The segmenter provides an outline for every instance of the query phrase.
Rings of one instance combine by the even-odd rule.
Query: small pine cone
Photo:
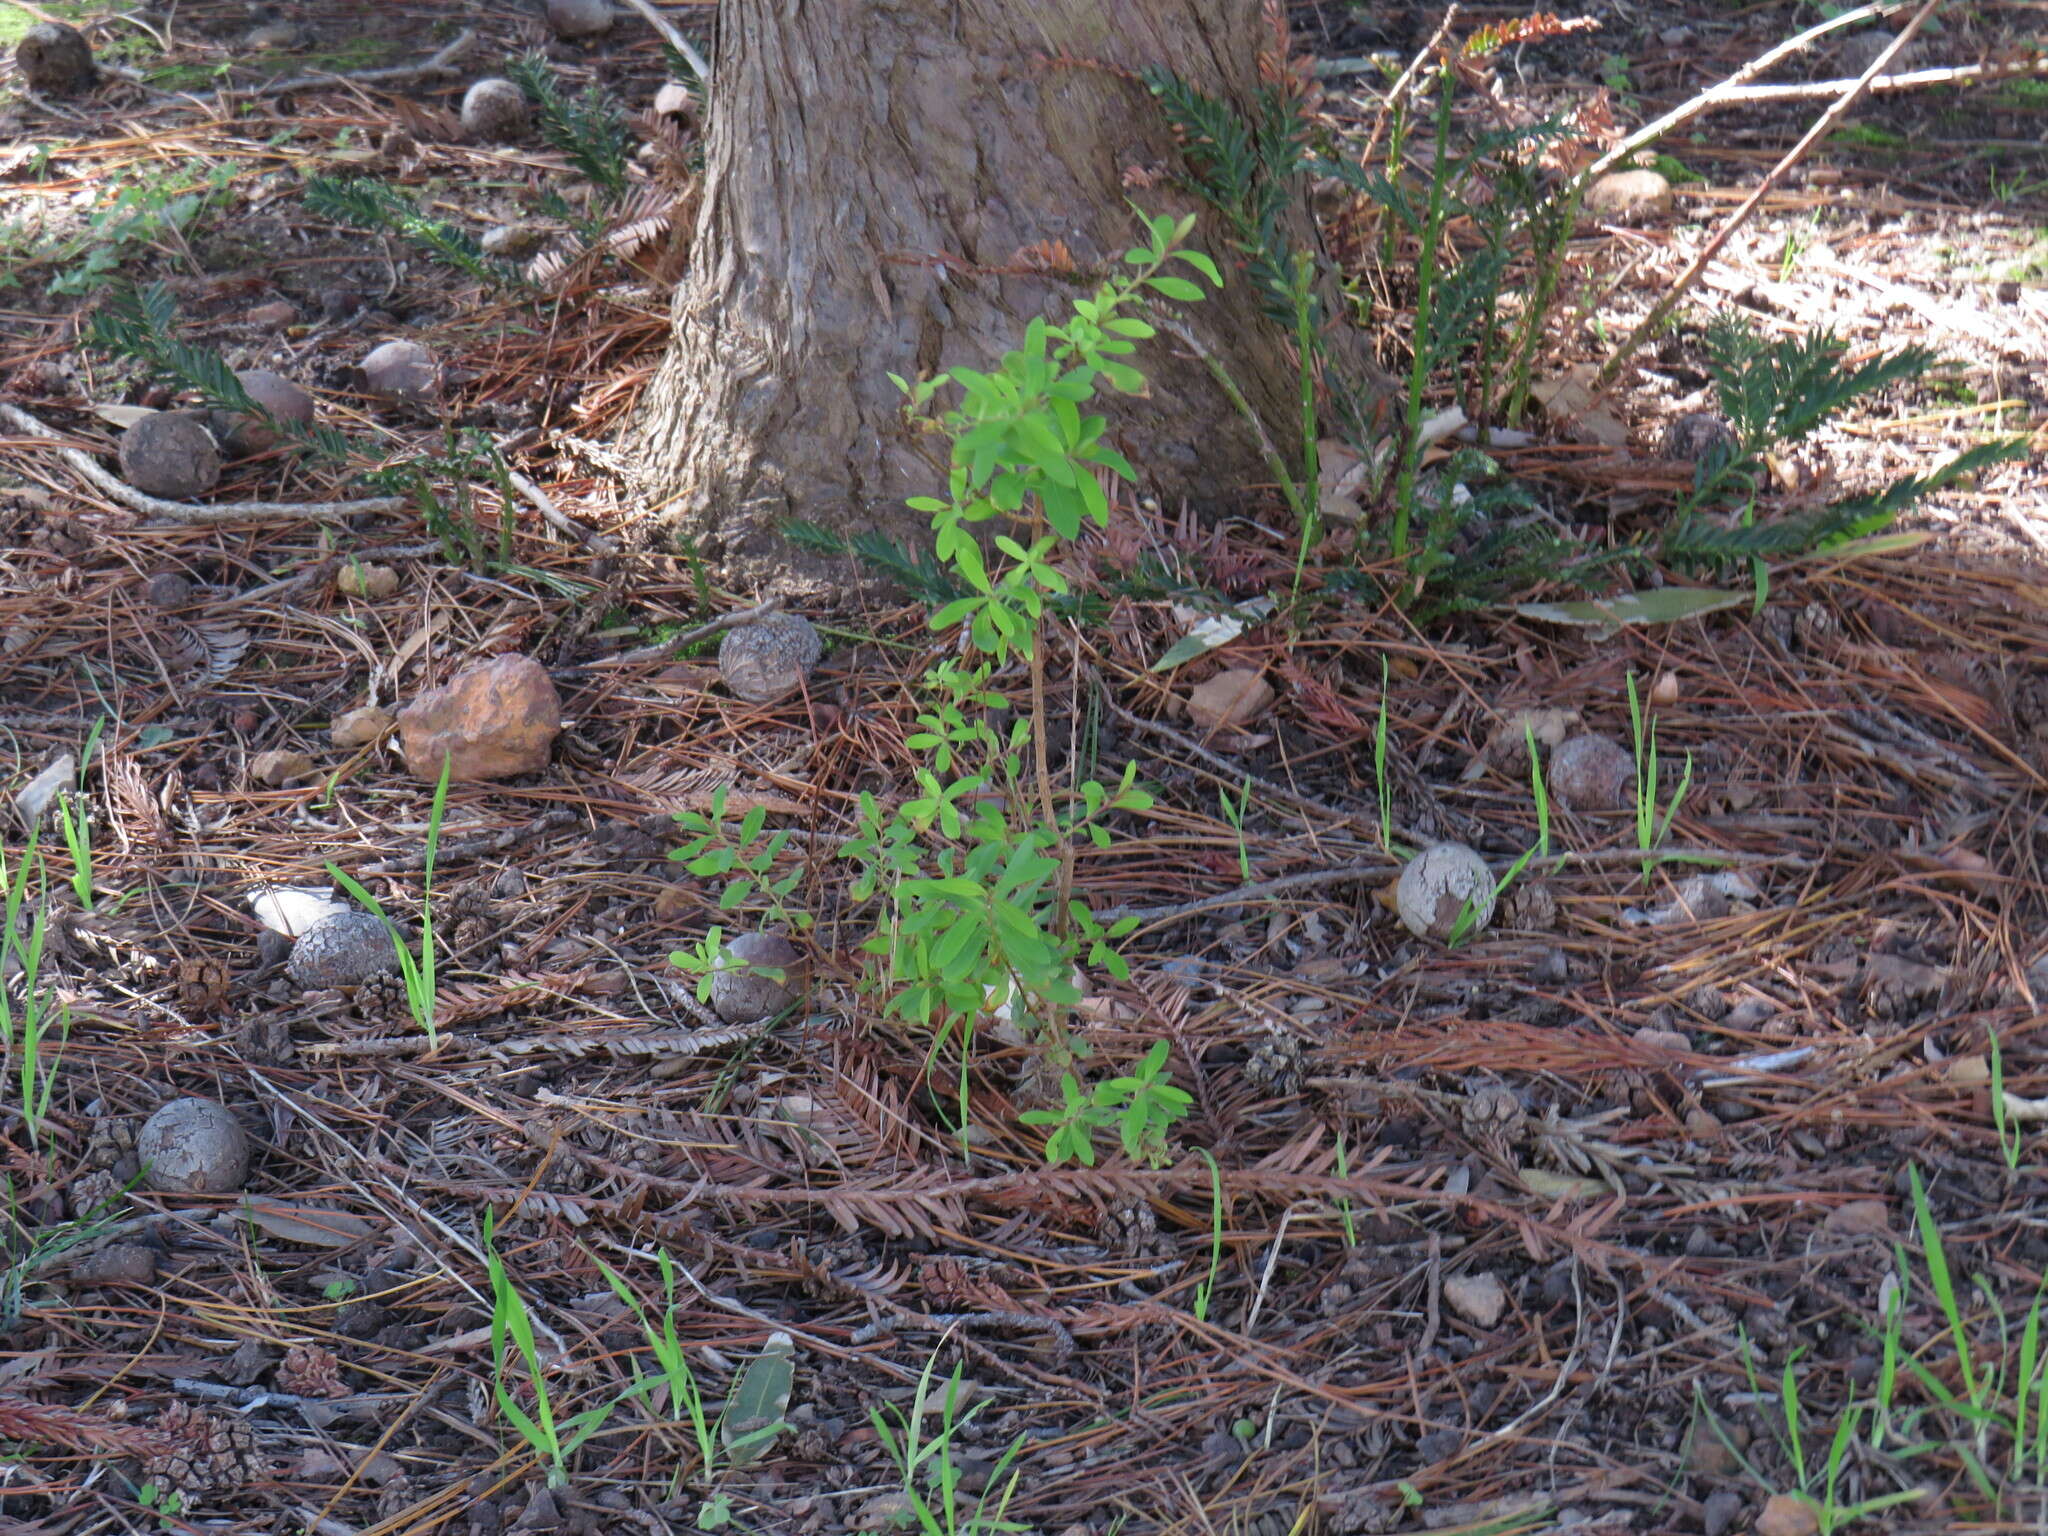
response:
[[[313,1345],[291,1345],[275,1374],[278,1390],[302,1397],[336,1398],[348,1395],[350,1389],[341,1381],[339,1360],[329,1351]]]
[[[362,1020],[373,1023],[394,1023],[409,1017],[409,1005],[403,979],[396,975],[386,974],[370,978],[355,988],[351,1000],[355,1011]]]
[[[267,1475],[250,1425],[241,1419],[212,1416],[183,1402],[172,1402],[150,1427],[173,1440],[178,1449],[145,1461],[145,1476],[189,1502],[219,1490],[240,1488]]]

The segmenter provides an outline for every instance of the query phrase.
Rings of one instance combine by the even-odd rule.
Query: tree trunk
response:
[[[1018,343],[1031,316],[1060,314],[1133,243],[1132,198],[1154,213],[1192,205],[1172,181],[1184,168],[1150,93],[1127,72],[1163,64],[1206,93],[1249,107],[1265,30],[1258,0],[723,0],[705,184],[692,261],[674,300],[673,337],[628,440],[659,519],[738,583],[845,576],[791,550],[777,530],[790,517],[922,543],[930,529],[902,498],[943,488],[944,462],[929,436],[908,432],[891,372],[910,379],[960,364],[986,368]],[[1133,359],[1151,380],[1151,398],[1110,405],[1118,446],[1166,497],[1213,505],[1271,477],[1251,432],[1198,358],[1163,335]],[[1283,330],[1261,316],[1247,282],[1233,276],[1222,293],[1186,311],[1187,322],[1265,420],[1284,452],[1298,445],[1297,365]],[[1035,271],[1033,251],[1072,253],[1073,273]],[[1313,238],[1304,206],[1298,234]]]

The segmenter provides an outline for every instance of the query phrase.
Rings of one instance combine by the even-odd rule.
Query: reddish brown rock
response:
[[[547,764],[552,744],[561,727],[560,699],[545,669],[528,656],[507,654],[463,669],[447,684],[419,695],[398,716],[402,751],[409,771],[427,782],[438,780],[445,755],[452,758],[451,779],[461,781],[501,779],[538,771]]]

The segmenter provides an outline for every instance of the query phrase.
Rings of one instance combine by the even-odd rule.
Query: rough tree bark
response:
[[[850,532],[873,527],[918,540],[929,531],[901,502],[943,483],[942,459],[905,429],[891,371],[909,379],[957,364],[986,367],[1017,342],[1029,317],[1060,310],[1132,242],[1131,198],[1155,212],[1187,205],[1164,177],[1182,165],[1145,87],[1118,73],[1161,63],[1209,94],[1249,106],[1265,32],[1258,0],[724,0],[704,193],[690,267],[675,296],[672,340],[628,439],[660,526],[683,534],[737,582],[841,575],[793,553],[775,531],[791,515]],[[1252,435],[1199,360],[1162,336],[1136,359],[1153,380],[1150,400],[1118,403],[1111,417],[1125,455],[1167,495],[1211,505],[1270,477]],[[1292,442],[1296,363],[1281,329],[1260,317],[1247,283],[1233,279],[1222,294],[1187,311],[1187,321],[1284,443]],[[1019,254],[1053,241],[1073,254],[1077,277],[1037,275]],[[1304,207],[1299,235],[1314,238]]]

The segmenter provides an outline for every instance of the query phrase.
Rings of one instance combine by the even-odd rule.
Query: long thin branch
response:
[[[1768,49],[1721,82],[1642,127],[1588,166],[1579,179],[1589,182],[1645,146],[1657,140],[1694,117],[1717,106],[1743,99],[1742,88],[1781,60],[1804,49],[1827,34],[1862,21],[1883,17],[1905,8],[1910,0],[1878,0],[1825,20]],[[1834,94],[1832,87],[1818,94]]]
[[[366,69],[352,72],[320,72],[238,89],[250,94],[268,95],[345,84],[389,84],[415,79],[428,75],[454,72],[454,60],[476,40],[475,30],[465,28],[457,37],[425,61],[415,64]]]
[[[51,443],[61,458],[105,494],[140,512],[192,525],[223,523],[255,518],[302,518],[333,521],[364,513],[396,512],[407,504],[404,497],[382,497],[340,502],[280,503],[255,501],[201,505],[163,500],[135,489],[99,465],[87,454],[64,443],[61,435],[22,409],[0,401],[0,418],[34,437]]]
[[[746,609],[723,615],[664,641],[584,662],[553,669],[550,675],[556,677],[573,677],[595,669],[665,660],[689,645],[723,631],[754,623],[780,610],[784,601],[779,595]]]
[[[1593,383],[1594,394],[1604,390],[1624,363],[1649,336],[1654,335],[1715,256],[1797,162],[1830,131],[1919,30],[1941,1],[1925,0],[1888,47],[1875,58],[1847,92],[1837,99],[1759,183],[1750,196],[1708,241],[1666,293],[1603,364]]]
[[[711,83],[711,67],[690,41],[682,34],[647,0],[623,0],[626,4],[650,23],[675,50],[683,56],[708,90]]]

